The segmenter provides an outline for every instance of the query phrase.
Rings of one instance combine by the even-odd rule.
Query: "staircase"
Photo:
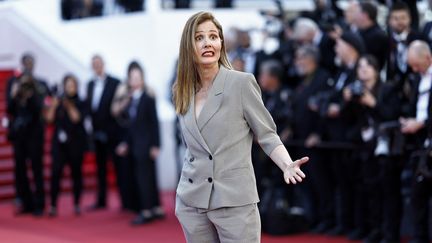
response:
[[[6,136],[7,130],[2,126],[0,126],[0,201],[9,201],[15,197],[14,178],[14,169],[13,150],[11,145],[7,140]],[[95,159],[93,153],[86,153],[83,162],[83,177],[84,189],[95,189],[97,184]],[[51,139],[53,131],[53,127],[47,127],[46,130],[43,161],[44,165],[44,169],[43,171],[44,175],[45,191],[49,193],[49,189],[51,174],[51,157],[50,153],[51,145]],[[0,71],[0,119],[6,116],[6,100],[5,93],[7,80],[12,76],[13,71]],[[61,187],[63,191],[72,191],[72,180],[71,182],[69,167],[65,165]],[[109,168],[110,174],[108,183],[114,185],[113,178],[112,168]],[[32,174],[29,166],[28,172],[30,180],[32,180]]]

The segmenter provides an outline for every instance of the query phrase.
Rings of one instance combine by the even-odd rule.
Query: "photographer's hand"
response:
[[[371,108],[374,108],[376,105],[376,99],[369,90],[365,90],[364,94],[361,96],[360,101],[361,104],[367,106]]]
[[[331,118],[335,118],[339,116],[340,112],[340,105],[333,103],[331,103],[328,108],[328,110],[327,115]]]
[[[345,101],[348,102],[352,100],[352,93],[350,89],[348,88],[344,88],[343,91],[343,96]]]

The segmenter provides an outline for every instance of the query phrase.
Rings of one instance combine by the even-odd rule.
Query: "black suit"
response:
[[[323,32],[323,35],[320,41],[317,46],[320,52],[320,66],[326,69],[332,74],[335,74],[337,70],[334,60],[336,55],[334,50],[335,46],[335,41],[327,34]]]
[[[421,242],[429,242],[428,238],[429,204],[429,200],[432,196],[432,181],[421,176],[422,175],[415,174],[412,187],[411,195],[413,215],[413,237]],[[432,87],[429,91],[429,99],[427,111],[428,115],[425,121],[425,127],[420,130],[415,134],[407,138],[411,143],[414,149],[422,149],[423,147],[424,141],[427,137],[431,127],[432,117]],[[413,98],[410,104],[411,117],[416,117],[417,110],[416,106],[419,95],[418,87],[421,82],[417,82],[414,86],[413,91]],[[431,164],[431,157],[428,157],[428,163]],[[414,173],[416,173],[416,165],[414,168]]]
[[[378,61],[380,68],[380,69],[384,67],[388,51],[388,38],[386,33],[376,24],[369,28],[362,30],[359,31],[360,34],[364,42],[366,49],[366,53],[373,55]]]
[[[388,37],[389,49],[387,57],[387,80],[398,82],[403,82],[412,71],[408,64],[406,58],[403,62],[406,70],[401,70],[400,64],[398,66],[398,42],[390,32]],[[410,31],[406,39],[407,40],[400,40],[405,48],[405,54],[407,51],[408,47],[412,41],[422,39],[422,36],[416,32]]]
[[[155,99],[144,91],[139,98],[131,99],[129,106],[125,111],[129,121],[126,139],[129,149],[129,157],[132,166],[134,186],[136,186],[138,198],[138,210],[148,210],[160,206],[159,195],[157,186],[157,182],[155,161],[151,158],[150,151],[151,147],[160,147],[159,134],[159,127],[156,109]]]
[[[309,155],[313,162],[304,167],[306,173],[311,175],[310,180],[300,187],[301,193],[304,193],[309,201],[305,206],[311,214],[310,217],[312,221],[316,221],[324,225],[322,230],[327,230],[333,226],[335,218],[334,209],[334,187],[332,181],[331,175],[327,161],[321,160],[321,151],[314,148],[305,148],[304,146],[297,148],[297,156]],[[303,78],[303,81],[297,86],[293,96],[293,112],[295,115],[293,121],[293,136],[296,141],[305,141],[310,135],[314,134],[321,135],[321,130],[322,118],[318,112],[313,111],[309,108],[312,97],[323,91],[327,88],[328,82],[331,76],[328,71],[322,68],[318,68],[314,73]]]
[[[114,118],[111,113],[111,104],[118,85],[119,85],[120,81],[108,75],[104,81],[104,87],[97,110],[93,110],[92,106],[95,84],[95,79],[89,82],[87,91],[87,109],[88,109],[92,120],[93,130],[93,138],[95,147],[96,159],[98,171],[98,191],[97,206],[104,207],[106,204],[107,178],[107,160],[109,155],[110,155],[115,167],[118,185],[123,207],[127,207],[127,197],[125,193],[127,185],[124,183],[127,176],[126,172],[124,171],[123,164],[120,157],[115,154],[115,148],[119,141],[121,136],[122,130]]]
[[[425,41],[427,41],[430,47],[432,48],[432,21],[430,21],[426,23],[423,28],[422,35]]]
[[[8,83],[7,88],[7,112],[10,117],[10,122],[8,132],[8,137],[12,142],[14,150],[15,168],[15,186],[17,197],[22,200],[23,211],[43,211],[45,202],[44,194],[43,175],[43,164],[44,124],[42,116],[42,112],[44,99],[48,92],[47,86],[43,81],[34,80],[33,93],[28,99],[23,98],[20,94],[23,89],[20,83],[16,97],[11,96],[12,87],[15,82],[19,82],[19,78],[11,78]],[[36,190],[34,195],[32,192],[27,174],[27,159],[31,160],[32,171]]]
[[[350,154],[351,151],[339,148],[336,148],[325,151],[330,154],[326,157],[331,158],[327,162],[331,169],[330,178],[334,178],[335,181],[329,183],[335,183],[340,192],[340,212],[335,214],[341,217],[335,221],[336,224],[341,227],[343,231],[349,230],[353,227],[352,188],[348,183],[352,174],[352,165],[349,159]],[[347,135],[348,128],[343,118],[343,108],[345,104],[343,97],[343,89],[356,80],[356,72],[354,67],[350,68],[345,67],[340,69],[335,78],[329,80],[327,87],[328,99],[326,102],[339,105],[341,111],[338,117],[328,117],[327,114],[322,114],[324,117],[321,129],[321,136],[323,141],[328,142],[347,142],[346,133]]]

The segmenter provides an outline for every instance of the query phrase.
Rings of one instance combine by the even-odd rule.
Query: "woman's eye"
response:
[[[198,41],[202,40],[202,36],[197,36],[196,35],[195,40]]]
[[[217,36],[213,35],[209,38],[212,40],[217,40],[219,38]]]

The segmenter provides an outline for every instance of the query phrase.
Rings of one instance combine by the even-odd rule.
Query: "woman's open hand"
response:
[[[295,184],[298,182],[302,182],[302,180],[306,177],[302,170],[301,171],[300,166],[310,160],[309,159],[308,157],[304,157],[302,158],[297,160],[287,165],[283,172],[284,172],[284,178],[286,183],[288,184],[293,183],[291,184]]]

